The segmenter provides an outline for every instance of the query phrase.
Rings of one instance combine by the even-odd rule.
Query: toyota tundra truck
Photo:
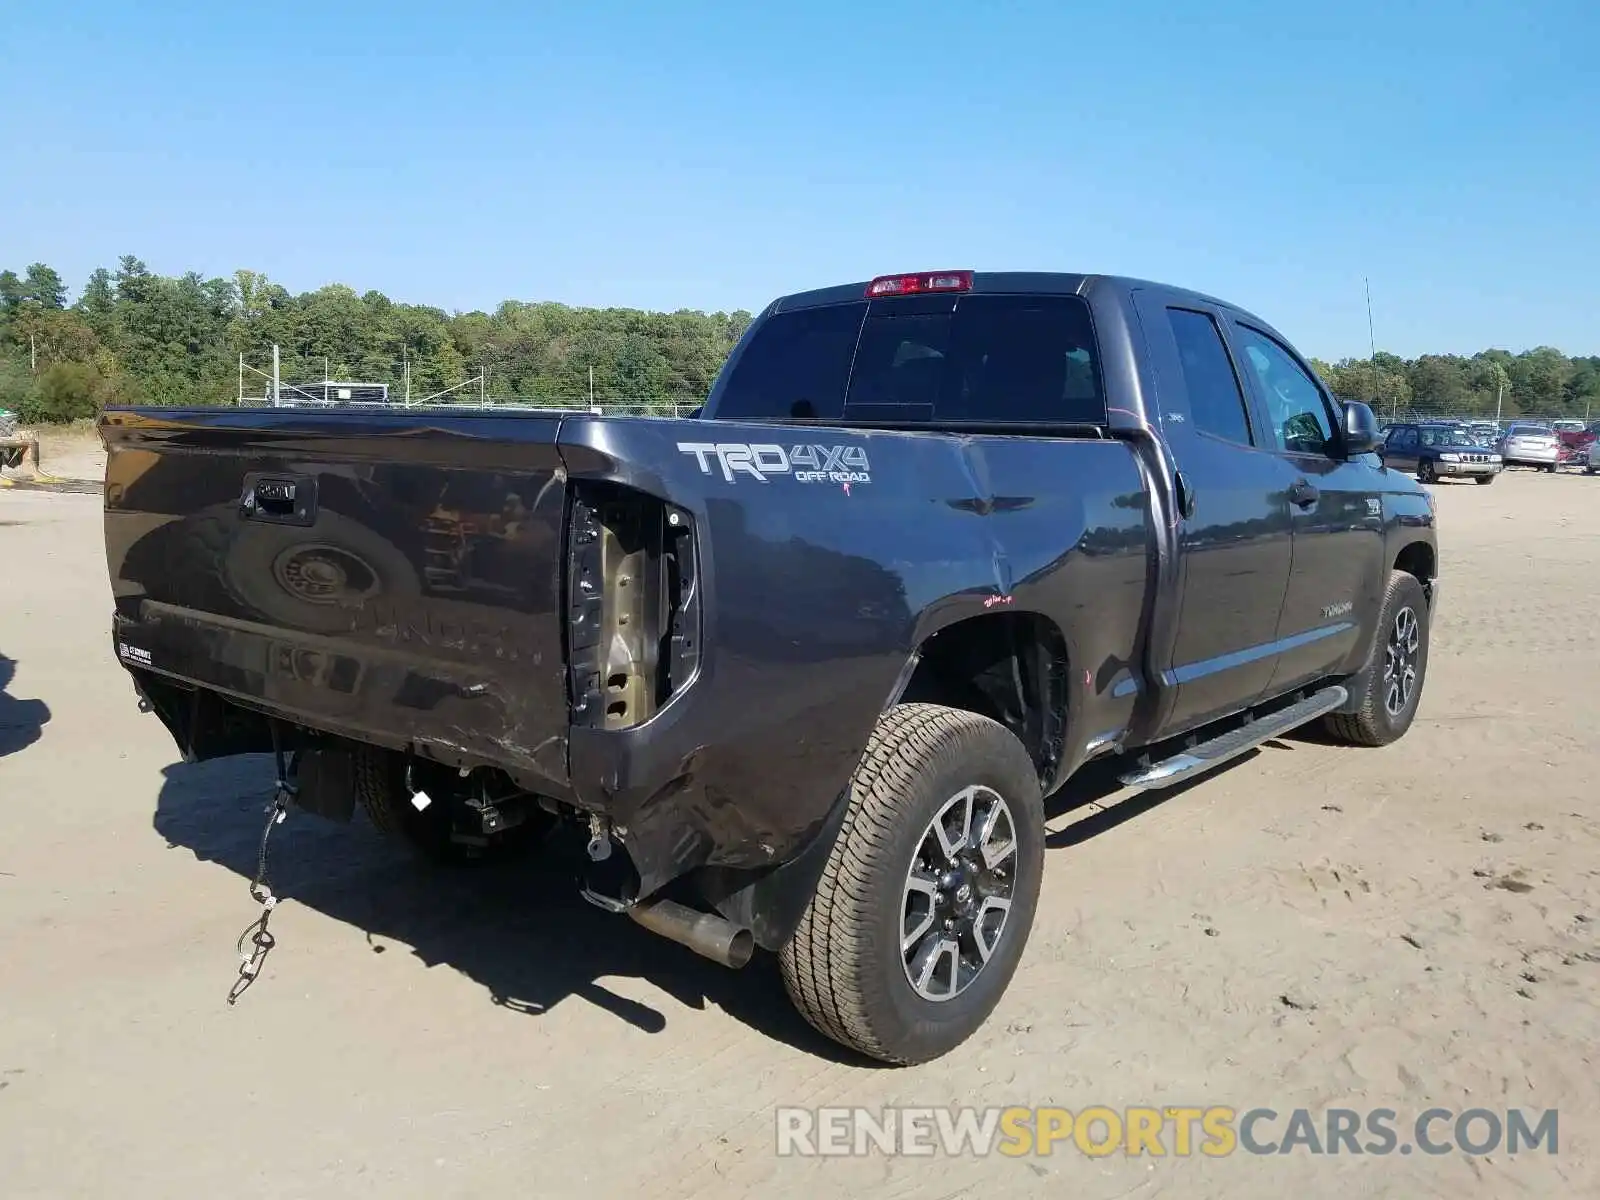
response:
[[[1130,790],[1187,782],[1266,740],[1316,720],[1340,743],[1379,747],[1405,734],[1418,710],[1439,586],[1433,502],[1415,481],[1383,466],[1372,412],[1334,398],[1282,333],[1234,304],[1171,286],[1099,275],[941,271],[894,275],[780,298],[750,324],[697,413],[686,419],[484,410],[121,409],[105,413],[105,535],[118,658],[187,761],[275,751],[288,793],[308,812],[347,821],[357,809],[430,856],[464,860],[543,843],[528,834],[574,822],[593,862],[585,897],[730,967],[772,953],[797,1009],[824,1035],[881,1062],[913,1064],[950,1052],[985,1022],[1023,959],[1045,871],[1045,802],[1095,758]]]

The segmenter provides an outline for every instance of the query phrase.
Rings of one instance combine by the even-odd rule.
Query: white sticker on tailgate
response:
[[[148,650],[125,643],[118,643],[118,653],[121,660],[141,666],[148,667],[152,665],[152,656]]]

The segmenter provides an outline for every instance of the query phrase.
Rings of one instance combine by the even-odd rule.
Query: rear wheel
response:
[[[1033,922],[1043,871],[1044,819],[1037,770],[1022,743],[999,723],[971,712],[928,704],[903,704],[883,716],[849,785],[846,817],[819,884],[794,936],[779,955],[788,994],[807,1021],[829,1038],[879,1060],[899,1064],[924,1062],[945,1054],[970,1037],[991,1014],[1018,966]]]
[[[1334,737],[1351,744],[1381,747],[1406,734],[1416,714],[1426,674],[1430,628],[1427,595],[1415,576],[1395,570],[1390,576],[1368,663],[1358,678],[1355,712],[1331,714],[1324,722]]]

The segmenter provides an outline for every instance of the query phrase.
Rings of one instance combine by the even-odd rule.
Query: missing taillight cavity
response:
[[[652,497],[620,486],[595,484],[575,488],[569,520],[568,563],[568,645],[571,712],[573,724],[610,729],[630,728],[646,720],[692,676],[697,659],[698,626],[692,521],[688,514]]]

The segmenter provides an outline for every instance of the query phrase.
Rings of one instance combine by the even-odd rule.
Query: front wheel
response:
[[[818,885],[794,935],[779,955],[789,997],[808,1022],[825,1036],[883,1062],[912,1065],[939,1057],[967,1040],[991,1014],[1018,966],[1033,922],[1043,873],[1044,815],[1037,769],[1020,741],[1001,724],[973,712],[930,704],[902,704],[882,716],[848,787],[846,816]]]
[[[1418,465],[1417,477],[1420,482],[1431,484],[1437,482],[1437,476],[1434,465],[1431,461],[1425,460]]]
[[[1426,593],[1415,575],[1395,570],[1390,575],[1368,662],[1355,683],[1355,712],[1330,714],[1324,723],[1335,738],[1353,745],[1383,746],[1405,735],[1415,716],[1426,676],[1430,631],[1430,615]]]
[[[1492,484],[1495,480],[1496,476],[1492,475],[1485,475],[1475,477],[1475,483],[1479,485],[1487,485]]]

